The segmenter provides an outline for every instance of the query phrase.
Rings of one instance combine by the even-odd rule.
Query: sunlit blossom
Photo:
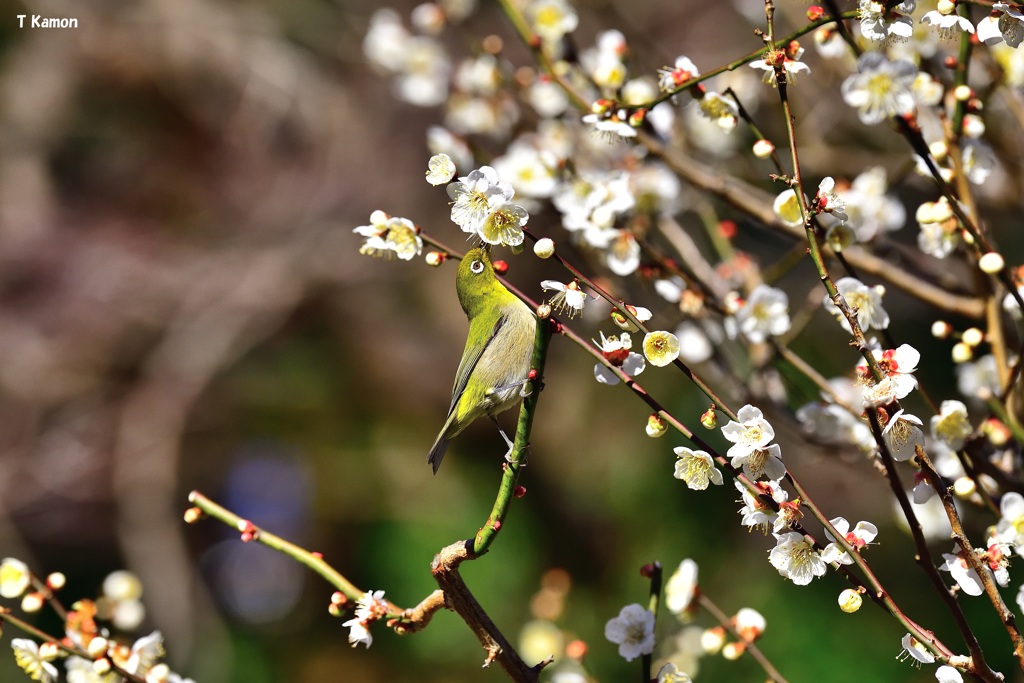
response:
[[[684,613],[690,606],[697,592],[699,568],[697,563],[691,559],[683,559],[679,565],[666,582],[664,588],[665,604],[671,613],[678,615]]]
[[[674,362],[679,355],[679,341],[675,335],[666,331],[654,331],[646,334],[643,343],[644,353],[650,363],[657,367],[662,367]]]
[[[906,414],[903,408],[890,418],[883,431],[883,439],[890,454],[895,461],[900,462],[909,460],[915,456],[917,447],[924,448],[925,444],[924,434],[920,427],[922,423],[920,419],[914,415]]]
[[[914,109],[915,103],[912,89],[917,72],[916,68],[911,62],[903,60],[890,61],[885,55],[879,52],[866,52],[858,59],[857,66],[858,72],[848,77],[840,87],[844,101],[849,105],[857,109],[860,120],[867,125],[877,124],[892,116],[910,114]]]
[[[678,447],[673,450],[677,456],[675,466],[674,477],[683,480],[691,490],[705,490],[711,482],[716,485],[722,485],[723,481],[722,473],[716,468],[714,458],[703,450],[695,450],[685,447]]]
[[[549,303],[555,311],[565,311],[570,318],[582,312],[586,301],[587,295],[581,288],[577,280],[573,280],[566,284],[553,280],[545,280],[540,283],[544,291],[553,290],[557,293],[550,298]]]
[[[864,521],[859,521],[852,531],[849,523],[844,517],[837,517],[829,521],[835,529],[854,550],[859,551],[873,541],[879,532],[874,524]],[[845,565],[853,564],[854,560],[841,546],[827,528],[823,530],[830,542],[822,552],[822,560],[829,563],[834,562]]]
[[[611,642],[619,645],[618,652],[626,661],[632,661],[642,655],[649,654],[653,651],[655,643],[654,629],[655,618],[652,612],[638,604],[631,604],[622,608],[618,616],[608,621],[605,626],[605,637]]]
[[[426,173],[426,179],[428,183],[435,186],[447,183],[455,176],[456,170],[455,164],[447,154],[441,153],[431,157],[428,162],[428,169]]]
[[[826,573],[827,565],[816,550],[811,542],[806,539],[804,535],[798,532],[788,532],[783,534],[776,535],[777,545],[769,552],[769,560],[772,566],[783,576],[789,579],[796,585],[808,585],[814,578],[822,576]]]

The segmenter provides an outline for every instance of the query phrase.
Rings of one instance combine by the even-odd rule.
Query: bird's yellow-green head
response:
[[[484,248],[474,248],[467,253],[460,263],[456,279],[456,287],[460,303],[465,313],[471,320],[487,308],[506,303],[509,297],[515,298],[496,277],[488,250]]]

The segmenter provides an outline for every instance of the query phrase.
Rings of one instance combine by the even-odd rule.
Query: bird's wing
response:
[[[472,353],[468,349],[469,344],[467,340],[467,348],[457,371],[449,413],[451,414],[468,383],[469,378],[483,354],[491,343],[493,343],[507,319],[507,315],[501,315],[494,325],[485,343]],[[472,339],[471,333],[468,339]]]

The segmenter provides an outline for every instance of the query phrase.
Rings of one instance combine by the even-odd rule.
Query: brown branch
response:
[[[527,665],[479,604],[458,572],[458,565],[468,559],[476,559],[471,553],[468,541],[460,541],[443,548],[435,557],[431,565],[431,572],[444,594],[445,605],[457,613],[475,634],[488,654],[482,666],[486,667],[496,661],[512,680],[521,683],[532,683],[538,681],[541,670],[553,661],[551,657],[531,667]]]

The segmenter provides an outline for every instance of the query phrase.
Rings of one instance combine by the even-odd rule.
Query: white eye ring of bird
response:
[[[484,270],[484,263],[479,260],[474,260],[470,265],[470,270],[475,274],[481,274]]]

